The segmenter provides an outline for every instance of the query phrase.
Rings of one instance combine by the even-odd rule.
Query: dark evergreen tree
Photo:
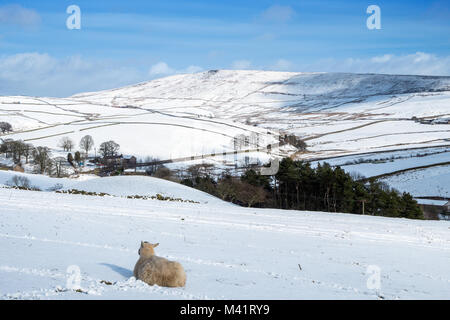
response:
[[[68,153],[67,157],[67,161],[73,166],[73,163],[74,159],[72,153]]]
[[[77,164],[80,164],[81,162],[81,155],[79,151],[76,151],[74,155],[74,159]]]

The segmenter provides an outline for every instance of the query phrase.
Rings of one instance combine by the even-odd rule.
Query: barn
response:
[[[415,199],[418,203],[424,214],[425,219],[434,220],[450,220],[450,201],[446,200],[423,199],[418,198]]]

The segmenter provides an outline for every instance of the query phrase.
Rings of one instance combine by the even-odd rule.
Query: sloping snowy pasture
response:
[[[394,175],[381,179],[383,181],[395,189],[408,192],[415,196],[436,196],[446,198],[450,198],[450,166],[446,165],[408,171],[400,174]]]
[[[450,277],[448,273],[448,262],[450,258],[450,227],[447,221],[422,221],[333,213],[248,209],[221,203],[196,204],[153,200],[139,200],[114,197],[100,197],[17,190],[0,188],[0,298],[7,299],[281,299],[450,299]],[[160,243],[156,254],[181,262],[186,270],[188,279],[186,287],[173,289],[149,286],[132,278],[132,271],[138,256],[137,251],[141,240]],[[374,276],[370,270],[380,271],[380,288],[372,287]],[[76,283],[77,269],[81,274],[80,291],[71,290]]]
[[[319,163],[328,163],[333,166],[339,166],[348,172],[355,172],[367,177],[371,177],[394,172],[401,170],[410,169],[422,166],[441,164],[443,163],[450,162],[450,147],[439,147],[435,148],[429,148],[378,153],[372,153],[361,155],[348,156],[337,158],[326,159],[318,161],[312,161],[312,165],[315,166]]]
[[[0,186],[14,186],[13,180],[14,176],[26,178],[29,182],[29,187],[33,187],[43,191],[56,190],[66,191],[74,189],[80,191],[100,193],[105,193],[109,195],[118,197],[137,196],[155,196],[159,194],[165,197],[187,200],[203,203],[219,203],[222,205],[230,205],[222,201],[217,198],[206,193],[174,182],[147,176],[117,176],[100,178],[94,175],[82,175],[77,178],[54,178],[42,175],[36,174],[21,173],[12,171],[0,171]]]
[[[435,148],[428,148],[390,152],[374,153],[341,157],[316,161],[312,161],[312,166],[317,166],[318,163],[328,163],[333,166],[339,166],[348,172],[352,174],[356,173],[365,177],[383,176],[379,180],[385,182],[390,186],[403,192],[408,192],[415,196],[422,196],[450,198],[450,147],[437,147]]]

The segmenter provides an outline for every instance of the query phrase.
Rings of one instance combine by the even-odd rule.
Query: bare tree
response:
[[[9,142],[9,150],[12,155],[13,159],[14,162],[17,163],[21,161],[21,157],[25,154],[26,145],[23,141],[19,140],[14,140]]]
[[[58,146],[62,148],[63,148],[64,151],[71,151],[74,146],[74,144],[73,140],[68,137],[62,137],[60,141]]]
[[[197,164],[189,166],[186,171],[187,176],[192,180],[199,178],[199,177],[204,178],[211,176],[214,170],[214,165],[209,163],[199,163],[201,164]]]
[[[187,174],[190,179],[194,181],[197,177],[200,177],[200,174],[201,166],[198,164],[194,165],[192,165],[187,168]]]
[[[237,151],[239,151],[243,149],[248,146],[248,137],[243,134],[239,134],[235,136],[232,141],[234,150]]]
[[[26,143],[25,145],[24,143],[24,154],[26,162],[27,164],[29,160],[30,155],[31,156],[34,149],[34,146],[31,144],[30,143]]]
[[[46,171],[50,171],[50,170],[52,166],[52,161],[50,157],[51,153],[49,149],[50,148],[39,146],[33,150],[33,160],[38,169],[39,173],[43,174]]]
[[[3,153],[5,153],[7,157],[8,147],[7,142],[3,140],[2,139],[2,143],[0,145],[0,154]]]
[[[16,187],[27,188],[27,189],[31,188],[31,183],[29,179],[27,177],[23,176],[15,175],[10,180],[6,182],[7,185]]]
[[[237,196],[237,200],[242,203],[248,205],[246,206],[251,207],[256,204],[264,201],[266,197],[266,192],[262,187],[258,186],[254,186],[249,184],[245,182],[239,181],[238,183],[237,190],[238,188]]]
[[[295,147],[301,151],[302,151],[306,150],[307,146],[306,142],[295,135],[293,134],[289,135],[285,135],[283,138],[279,139],[281,140],[280,142],[289,144]]]
[[[0,131],[3,133],[10,132],[12,131],[12,127],[10,123],[6,122],[0,122]]]
[[[218,182],[217,188],[218,196],[225,200],[244,205],[251,207],[257,204],[265,201],[267,194],[263,187],[259,186],[254,186],[246,182],[242,181],[239,178],[227,177]]]
[[[86,159],[88,156],[88,152],[92,149],[94,145],[94,141],[92,137],[93,136],[87,135],[80,140],[80,147],[85,153]]]
[[[168,168],[164,166],[160,166],[154,173],[153,176],[159,178],[167,180],[171,180],[171,179],[173,176],[173,172]]]
[[[65,174],[65,169],[64,164],[66,161],[67,160],[63,157],[55,157],[57,158],[53,159],[53,167],[55,175],[59,178],[63,175]]]
[[[120,145],[113,141],[106,141],[108,142],[103,142],[100,146],[99,151],[102,155],[104,157],[112,156],[116,156],[120,148]]]
[[[164,167],[163,166],[162,164],[156,164],[161,160],[158,158],[151,157],[147,156],[143,161],[145,163],[149,163],[149,165],[145,167],[144,168],[147,174],[150,175],[154,174],[160,167]]]
[[[2,153],[5,153],[6,158],[9,158],[11,155],[11,143],[15,140],[9,139],[2,139],[2,143],[1,148],[0,147]]]

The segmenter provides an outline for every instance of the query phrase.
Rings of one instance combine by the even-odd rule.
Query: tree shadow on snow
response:
[[[112,270],[127,278],[131,277],[133,276],[133,272],[130,270],[113,264],[105,263],[100,263],[101,265],[109,267]]]

